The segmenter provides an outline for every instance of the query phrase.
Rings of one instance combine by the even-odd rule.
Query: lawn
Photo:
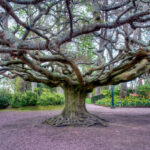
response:
[[[44,106],[38,105],[36,106],[28,106],[16,108],[13,108],[9,107],[5,109],[0,109],[0,111],[37,111],[48,110],[52,111],[50,110],[59,110],[64,108],[64,105],[50,105]],[[91,104],[91,99],[87,98],[86,100],[86,104]]]
[[[0,109],[0,111],[35,111],[50,110],[58,110],[63,109],[64,106],[62,105],[54,105],[42,106],[36,105],[38,106],[29,106],[17,108],[9,108],[9,107],[6,109]]]

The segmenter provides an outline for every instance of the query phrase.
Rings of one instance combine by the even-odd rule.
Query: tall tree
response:
[[[143,28],[142,36],[148,36],[146,32],[150,25],[149,24],[150,18],[149,1],[129,0],[118,1],[112,0],[108,0],[108,4],[103,3],[105,0],[99,1],[95,0],[93,1],[87,0],[86,2],[82,0],[75,1],[67,0],[1,0],[0,2],[0,6],[9,16],[8,23],[10,27],[6,30],[2,28],[0,30],[0,53],[6,53],[11,55],[11,60],[0,61],[0,71],[1,75],[11,78],[18,76],[27,81],[34,82],[40,82],[52,87],[60,86],[64,89],[65,99],[65,107],[62,113],[58,116],[51,118],[46,121],[47,123],[55,126],[76,125],[88,125],[88,126],[97,124],[106,125],[103,119],[91,114],[86,110],[85,103],[85,99],[88,93],[98,86],[112,85],[132,80],[150,70],[149,59],[150,50],[148,38],[145,39],[145,42],[133,38],[133,34],[137,28]],[[93,44],[82,44],[80,39],[90,37]],[[131,32],[127,33],[122,29],[125,24],[130,28]],[[102,20],[100,15],[98,20],[96,14],[107,16],[108,20]],[[101,45],[101,49],[98,48],[99,38],[103,39],[104,43]],[[102,63],[97,66],[97,59],[100,55],[98,54],[103,54],[100,59]],[[106,37],[100,34],[103,29],[107,30],[107,35]],[[57,8],[61,4],[62,8],[59,14]],[[66,19],[59,20],[67,16],[65,15],[68,14]],[[91,57],[86,53],[92,53]],[[99,34],[98,38],[94,36]],[[60,30],[58,32],[58,25]]]

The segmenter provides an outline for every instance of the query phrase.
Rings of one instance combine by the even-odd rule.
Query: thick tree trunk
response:
[[[65,97],[65,105],[64,109],[60,115],[53,118],[51,118],[45,121],[47,123],[53,126],[87,126],[98,125],[106,126],[104,119],[102,119],[92,114],[88,113],[85,106],[85,99],[88,93],[83,90],[78,90],[74,88],[74,89],[70,87],[71,88],[66,88],[64,89]]]
[[[87,94],[86,93],[86,92],[79,90],[80,91],[69,89],[70,88],[66,88],[65,91],[65,107],[62,114],[64,116],[69,116],[67,117],[71,118],[79,114],[79,115],[84,113],[87,112],[85,105],[85,99]]]

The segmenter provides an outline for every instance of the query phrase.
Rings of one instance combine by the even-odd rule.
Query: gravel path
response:
[[[150,108],[120,108],[112,109],[104,107],[93,105],[87,105],[88,110],[92,113],[96,114],[105,119],[110,121],[109,123],[109,127],[91,127],[87,128],[79,127],[73,128],[75,127],[54,128],[41,124],[41,122],[50,117],[60,113],[60,111],[43,111],[21,112],[0,112],[0,150],[150,150]]]

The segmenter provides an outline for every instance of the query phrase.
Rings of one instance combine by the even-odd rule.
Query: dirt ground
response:
[[[75,127],[54,128],[41,124],[44,120],[61,112],[59,111],[43,111],[21,112],[0,112],[0,150],[150,150],[150,108],[118,108],[114,109],[92,105],[87,105],[88,110],[92,113],[96,114],[104,119],[109,120],[109,127],[88,127],[90,128],[79,127],[73,128]]]

